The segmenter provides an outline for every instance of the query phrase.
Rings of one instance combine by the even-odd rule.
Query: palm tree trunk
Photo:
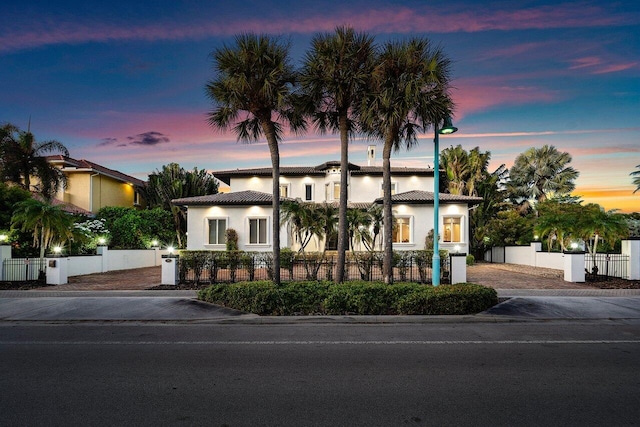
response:
[[[383,279],[386,284],[393,284],[393,248],[392,244],[393,232],[392,203],[391,196],[391,183],[390,160],[392,145],[391,140],[385,140],[383,151],[383,238],[384,246],[383,269]]]
[[[269,146],[272,165],[272,196],[273,200],[272,223],[273,262],[273,279],[275,285],[281,285],[280,264],[280,205],[279,178],[280,174],[279,165],[279,150],[276,135],[275,128],[271,120],[261,119],[261,125]]]
[[[347,232],[347,214],[349,161],[348,160],[348,132],[347,111],[340,113],[339,124],[341,143],[341,168],[340,187],[339,214],[337,256],[337,264],[336,283],[344,283],[344,273],[346,260]]]

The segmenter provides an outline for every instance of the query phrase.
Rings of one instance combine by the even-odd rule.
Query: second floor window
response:
[[[443,220],[444,224],[443,241],[446,242],[461,242],[461,217],[444,217]]]
[[[391,182],[391,195],[393,195],[397,194],[397,182]],[[383,192],[383,183],[381,183],[380,186],[380,197],[383,197],[384,193]]]
[[[325,185],[325,200],[328,201],[332,201],[339,200],[340,196],[340,183],[338,182],[332,182]]]
[[[305,187],[305,196],[304,200],[307,201],[313,201],[313,184],[305,184],[304,189]]]
[[[289,184],[280,184],[279,189],[280,187],[280,197],[285,198],[290,197],[289,192]]]

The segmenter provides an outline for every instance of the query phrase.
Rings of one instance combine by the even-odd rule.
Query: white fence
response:
[[[561,270],[565,270],[565,279],[567,276],[567,271],[572,270],[567,262],[570,254],[566,253],[550,252],[543,252],[541,242],[534,242],[529,246],[517,246],[495,247],[485,252],[484,260],[489,262],[498,263],[505,263],[523,265]],[[622,253],[625,259],[626,265],[613,269],[608,274],[613,277],[622,277],[632,280],[636,280],[640,279],[640,239],[622,240]],[[584,265],[581,265],[580,270],[584,270]],[[614,276],[614,274],[621,274],[621,276]],[[604,271],[605,266],[599,270]],[[574,277],[575,273],[569,276]],[[626,273],[618,273],[622,271]]]
[[[169,251],[156,248],[145,250],[111,250],[106,247],[98,247],[98,255],[87,256],[59,257],[55,259],[65,264],[65,275],[69,277],[82,275],[148,267],[160,266],[162,261],[162,255],[167,255]],[[21,281],[37,279],[39,270],[47,270],[47,264],[44,259],[40,260],[36,259],[29,260],[11,257],[10,247],[2,246],[0,250],[0,281]],[[28,268],[20,268],[24,265]]]

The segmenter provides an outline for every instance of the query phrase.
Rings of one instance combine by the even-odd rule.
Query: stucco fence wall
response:
[[[528,246],[517,246],[495,247],[485,252],[484,261],[495,263],[505,263],[562,270],[565,272],[565,280],[575,282],[584,282],[584,254],[578,256],[574,253],[542,252],[542,242],[533,242]],[[640,240],[636,239],[622,240],[622,255],[628,257],[627,265],[625,269],[626,273],[626,279],[632,280],[636,280],[640,279]]]

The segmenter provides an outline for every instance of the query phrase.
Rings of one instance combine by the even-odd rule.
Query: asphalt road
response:
[[[536,425],[637,425],[640,415],[640,320],[555,321],[388,324],[202,324],[83,322],[57,323],[0,322],[0,425],[95,425],[317,426]]]

